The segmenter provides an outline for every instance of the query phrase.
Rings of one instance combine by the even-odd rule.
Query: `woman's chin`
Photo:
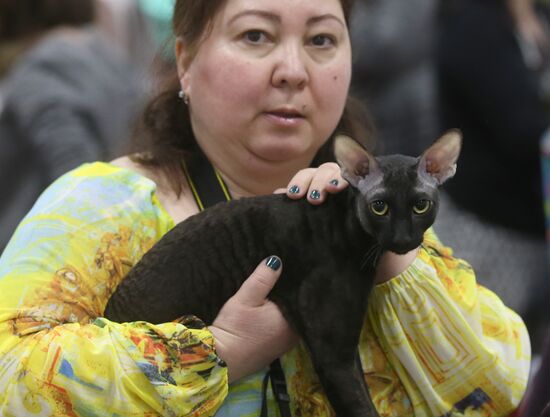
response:
[[[250,152],[257,157],[268,162],[289,162],[293,160],[306,161],[310,161],[313,157],[316,151],[305,145],[302,139],[301,143],[298,139],[292,140],[288,140],[272,139],[274,140],[264,141],[261,143],[257,143],[249,147]]]

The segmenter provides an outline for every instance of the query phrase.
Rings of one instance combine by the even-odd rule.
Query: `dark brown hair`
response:
[[[0,42],[16,40],[26,37],[33,36],[50,29],[61,25],[78,26],[84,25],[92,22],[95,17],[95,9],[94,0],[0,0]]]
[[[180,85],[175,68],[173,73],[169,78],[162,81],[158,95],[149,102],[144,111],[141,121],[136,130],[133,150],[138,152],[132,159],[144,165],[154,166],[162,172],[176,193],[181,193],[183,177],[181,161],[198,150],[192,130],[189,112],[184,102],[178,96]],[[226,0],[176,0],[173,19],[173,30],[175,35],[181,37],[192,61],[204,36],[208,34],[214,17]],[[365,145],[371,129],[367,113],[358,101],[349,97],[344,112],[339,124],[325,145],[320,149],[311,165],[316,166],[321,163],[334,160],[332,152],[332,145],[334,134],[339,133],[347,134]],[[346,21],[349,22],[353,0],[340,0]]]

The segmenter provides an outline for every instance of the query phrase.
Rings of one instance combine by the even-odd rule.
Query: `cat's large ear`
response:
[[[338,135],[334,141],[334,154],[336,159],[342,170],[342,175],[352,186],[357,187],[360,180],[371,174],[379,170],[377,162],[359,143],[347,136],[343,135]]]
[[[436,180],[438,186],[456,174],[456,163],[461,149],[462,141],[462,133],[457,129],[453,129],[446,132],[425,151],[420,158],[418,170],[420,176],[424,176],[428,175],[432,178]]]

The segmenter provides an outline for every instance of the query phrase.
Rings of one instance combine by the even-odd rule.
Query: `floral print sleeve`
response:
[[[46,190],[20,225],[0,260],[0,416],[212,416],[227,396],[227,369],[215,353],[212,335],[198,319],[189,318],[157,325],[144,322],[115,323],[101,317],[109,296],[129,270],[154,243],[173,226],[173,222],[156,200],[154,183],[139,175],[104,163],[84,164],[61,178]]]

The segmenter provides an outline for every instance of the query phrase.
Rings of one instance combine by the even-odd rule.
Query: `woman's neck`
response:
[[[272,163],[264,162],[260,163],[254,162],[246,166],[232,163],[226,159],[222,159],[221,161],[211,160],[213,165],[222,177],[226,184],[232,197],[236,198],[271,194],[277,189],[286,187],[291,179],[299,170],[308,166],[305,162],[300,164],[286,162],[280,163]]]
[[[240,170],[225,169],[216,167],[228,188],[232,198],[237,199],[243,197],[272,194],[278,188],[285,187],[293,174],[266,175],[268,174],[260,171],[255,175],[245,172],[238,173]]]
[[[314,156],[315,149],[298,156],[294,154],[291,158],[267,159],[260,156],[244,146],[228,146],[222,150],[218,147],[208,146],[199,142],[200,147],[210,162],[222,177],[226,184],[233,198],[245,197],[271,194],[277,189],[286,187],[292,178],[298,171],[309,167]]]

